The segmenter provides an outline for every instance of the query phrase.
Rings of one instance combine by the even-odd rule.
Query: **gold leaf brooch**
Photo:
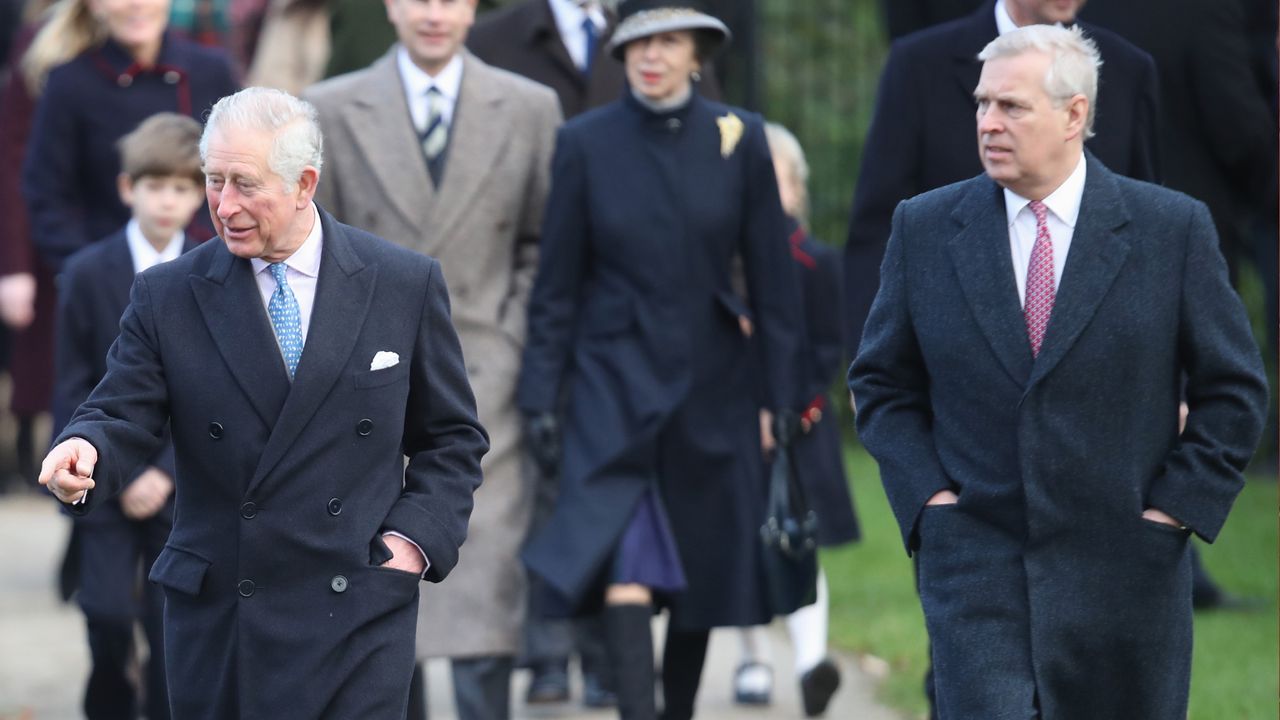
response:
[[[725,116],[717,118],[721,140],[721,157],[728,158],[733,152],[744,133],[744,125],[741,119],[733,113],[729,113]]]

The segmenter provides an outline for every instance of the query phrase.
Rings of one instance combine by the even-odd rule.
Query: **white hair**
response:
[[[312,166],[318,171],[322,167],[323,140],[315,108],[309,103],[280,90],[262,87],[250,87],[221,99],[211,108],[199,146],[202,162],[206,162],[209,139],[214,132],[228,129],[255,130],[270,133],[272,140],[268,161],[269,168],[283,180],[287,190],[291,192],[295,189],[305,167]]]
[[[1083,95],[1089,103],[1084,138],[1094,137],[1093,127],[1096,114],[1098,77],[1102,61],[1096,44],[1083,33],[1078,25],[1068,29],[1055,25],[1034,24],[1022,27],[1002,35],[988,44],[978,55],[978,59],[984,62],[995,59],[1015,56],[1030,52],[1041,52],[1051,59],[1044,80],[1044,90],[1059,108],[1076,95]]]
[[[798,219],[807,224],[809,212],[809,201],[807,185],[810,173],[810,169],[803,148],[795,135],[784,126],[775,122],[767,122],[765,126],[766,141],[772,152],[789,164],[799,185],[798,192],[801,207],[796,209],[800,215]]]

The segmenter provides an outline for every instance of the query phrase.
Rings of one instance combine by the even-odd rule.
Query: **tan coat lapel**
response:
[[[349,126],[359,150],[375,173],[381,187],[370,191],[382,192],[410,227],[428,228],[437,203],[437,194],[430,179],[413,124],[396,62],[396,47],[370,67],[370,87],[358,98],[342,108],[343,119]]]
[[[512,132],[520,132],[520,128],[511,126],[503,107],[504,99],[492,81],[493,70],[468,52],[463,53],[464,66],[460,93],[452,127],[447,162],[441,188],[433,210],[436,214],[432,225],[441,247],[455,240],[457,225],[467,216],[470,205],[474,202],[507,147]]]

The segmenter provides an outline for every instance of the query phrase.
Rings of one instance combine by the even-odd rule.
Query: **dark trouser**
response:
[[[486,656],[484,657],[456,658],[451,661],[455,702],[455,714],[458,720],[507,720],[510,716],[510,681],[514,663],[513,656]],[[408,720],[425,720],[429,718],[425,669],[420,662],[415,667],[410,686],[410,696],[406,716]]]
[[[142,522],[80,523],[73,531],[79,535],[80,571],[79,602],[86,617],[92,667],[84,698],[84,712],[90,720],[137,717],[138,712],[136,691],[127,674],[130,661],[134,656],[134,623],[141,618],[149,648],[149,658],[145,666],[146,714],[152,720],[169,720],[169,711],[163,637],[163,594],[159,587],[143,581],[140,575],[153,564],[169,534],[168,521],[153,518]]]
[[[510,681],[515,659],[510,656],[491,656],[483,657],[454,659],[451,661],[457,720],[507,720],[510,716]]]

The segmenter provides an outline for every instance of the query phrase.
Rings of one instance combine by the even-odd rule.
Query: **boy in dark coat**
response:
[[[59,430],[106,373],[106,354],[116,337],[135,274],[193,247],[183,230],[204,201],[198,146],[201,124],[186,116],[164,113],[153,116],[120,141],[123,171],[118,180],[121,200],[132,209],[132,218],[123,229],[73,255],[62,272],[56,354],[55,421]],[[174,464],[172,446],[168,441],[145,465],[138,467],[119,497],[104,504],[98,513],[75,518],[73,550],[79,570],[79,603],[86,617],[92,667],[83,705],[87,718],[134,717],[140,697],[145,697],[148,718],[168,718],[162,623],[163,599],[158,588],[148,585],[139,593],[138,566],[150,567],[164,545],[172,525]],[[143,696],[138,693],[127,675],[130,658],[134,656],[134,622],[142,620],[150,650]]]

